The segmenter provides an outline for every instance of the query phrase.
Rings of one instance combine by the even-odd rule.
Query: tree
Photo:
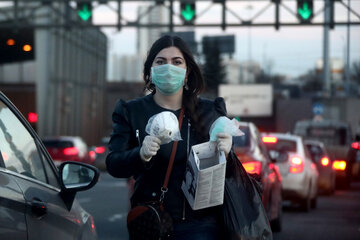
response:
[[[314,70],[310,70],[305,74],[300,76],[299,79],[302,82],[304,82],[303,86],[303,90],[306,92],[314,92],[321,91],[323,87],[322,78],[321,79],[321,74],[319,74],[313,69]]]
[[[215,94],[217,97],[217,92],[219,84],[225,83],[225,79],[226,75],[225,69],[222,63],[222,60],[217,42],[213,43],[215,44],[208,44],[210,45],[204,47],[205,51],[204,52],[205,62],[203,66],[203,74],[205,79],[206,85],[206,91],[211,94]]]

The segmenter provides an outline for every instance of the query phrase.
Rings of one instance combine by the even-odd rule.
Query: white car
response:
[[[291,202],[300,203],[300,207],[305,211],[309,211],[311,207],[315,209],[317,201],[318,171],[316,165],[312,162],[311,157],[301,137],[295,135],[279,133],[271,133],[269,134],[262,134],[262,140],[266,145],[270,156],[276,163],[279,168],[282,178],[283,200],[290,200]]]

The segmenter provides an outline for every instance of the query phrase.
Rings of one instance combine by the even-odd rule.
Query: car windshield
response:
[[[278,139],[276,143],[266,143],[268,150],[271,150],[279,152],[296,152],[297,150],[297,146],[296,141],[292,140]]]
[[[43,140],[44,145],[49,148],[65,148],[72,147],[75,145],[70,141],[53,140]]]
[[[314,126],[308,128],[306,137],[312,139],[321,141],[326,145],[345,145],[347,140],[347,130],[344,128],[337,128]]]
[[[245,134],[241,136],[237,136],[233,137],[234,147],[235,148],[249,147],[250,145],[250,136],[249,129],[250,128],[241,126],[240,129],[240,130]]]
[[[312,159],[315,162],[317,162],[321,159],[319,158],[325,154],[323,150],[320,146],[311,144],[306,144],[306,146],[310,154]]]

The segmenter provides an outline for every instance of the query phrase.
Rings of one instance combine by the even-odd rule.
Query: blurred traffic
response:
[[[358,239],[360,222],[360,72],[359,17],[360,1],[303,0],[283,1],[224,1],[218,0],[190,1],[82,1],[8,0],[0,3],[0,239],[43,239],[48,234],[55,239],[128,239],[124,221],[129,207],[129,200],[134,187],[134,179],[119,180],[108,177],[105,163],[112,126],[112,113],[118,99],[128,100],[147,94],[143,90],[142,65],[150,45],[163,34],[176,34],[186,41],[202,69],[207,88],[201,96],[213,99],[219,96],[225,99],[228,117],[237,118],[244,137],[234,137],[234,151],[248,173],[260,183],[263,203],[276,239]],[[98,169],[101,177],[98,185],[87,191],[75,193],[92,187],[98,180]]]

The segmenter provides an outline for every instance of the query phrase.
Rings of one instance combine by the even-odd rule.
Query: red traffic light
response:
[[[28,121],[31,123],[36,123],[38,119],[38,115],[37,114],[33,112],[29,112],[28,115]]]

